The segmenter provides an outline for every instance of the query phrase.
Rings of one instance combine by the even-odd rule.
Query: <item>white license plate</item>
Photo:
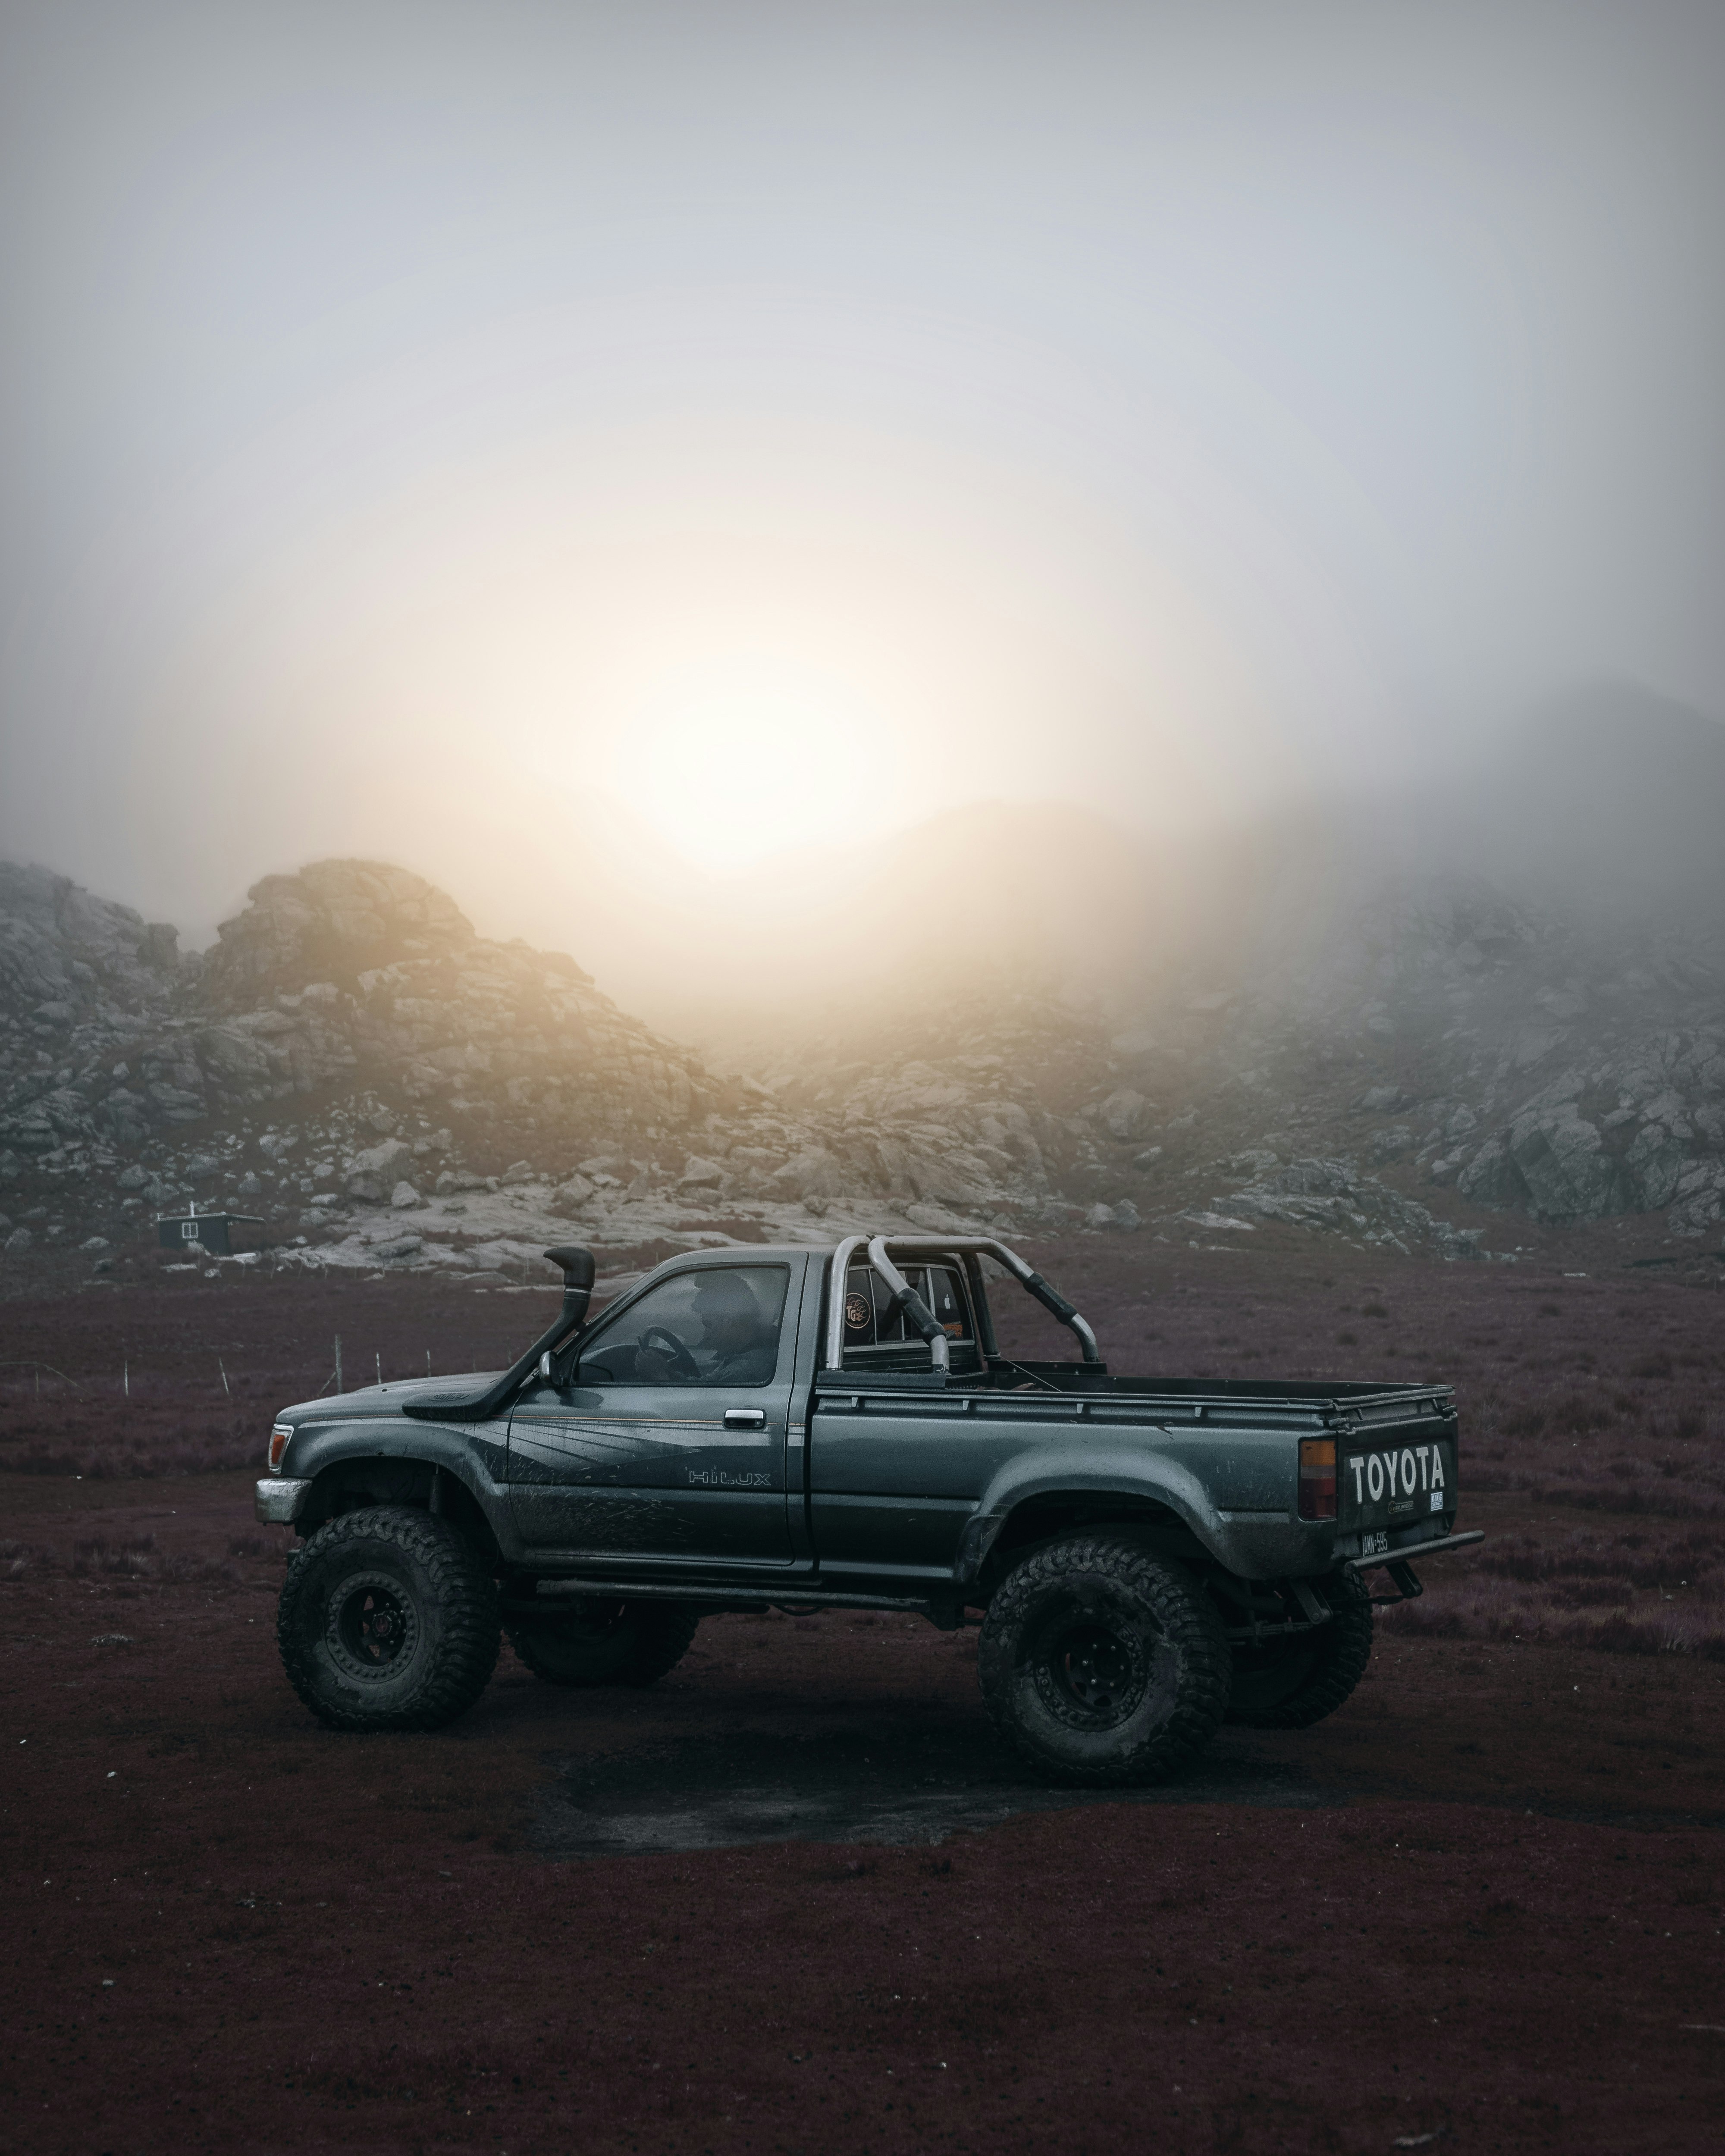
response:
[[[1388,1532],[1366,1532],[1362,1536],[1361,1555],[1373,1555],[1387,1553],[1390,1547]]]

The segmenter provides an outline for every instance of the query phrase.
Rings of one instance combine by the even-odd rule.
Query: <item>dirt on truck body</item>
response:
[[[485,1689],[505,1633],[527,1667],[553,1685],[649,1684],[676,1664],[706,1614],[767,1607],[907,1610],[947,1629],[980,1621],[979,1682],[995,1726],[1043,1777],[1102,1786],[1158,1780],[1201,1750],[1224,1720],[1265,1727],[1308,1727],[1348,1697],[1370,1656],[1373,1579],[1388,1578],[1396,1601],[1421,1592],[1412,1563],[1482,1539],[1457,1530],[1457,1419],[1447,1386],[1174,1380],[1112,1374],[1082,1316],[1015,1253],[991,1238],[850,1238],[830,1249],[748,1247],[679,1255],[588,1323],[593,1257],[572,1245],[547,1253],[566,1277],[558,1321],[512,1367],[455,1389],[439,1379],[384,1386],[290,1408],[275,1421],[257,1512],[301,1537],[282,1594],[279,1633],[287,1675],[311,1712],[344,1730],[429,1729],[453,1720]],[[1025,1361],[1000,1352],[988,1296],[990,1263],[1072,1331],[1076,1361]]]

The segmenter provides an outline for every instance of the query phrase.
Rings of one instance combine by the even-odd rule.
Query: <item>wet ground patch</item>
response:
[[[952,1727],[951,1717],[881,1716],[819,1730],[742,1730],[563,1761],[540,1804],[530,1840],[538,1853],[568,1858],[674,1852],[789,1841],[906,1845],[937,1844],[957,1832],[988,1828],[1015,1815],[1102,1804],[1148,1805],[1235,1804],[1310,1809],[1346,1800],[1342,1793],[1321,1788],[1296,1769],[1230,1753],[1225,1738],[1178,1778],[1152,1788],[1116,1789],[1059,1788],[1037,1784],[988,1731]]]

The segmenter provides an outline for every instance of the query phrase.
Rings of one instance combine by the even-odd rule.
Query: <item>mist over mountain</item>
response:
[[[560,1235],[633,1246],[895,1225],[1092,1228],[1192,1240],[1320,1234],[1451,1257],[1514,1251],[1540,1229],[1603,1222],[1640,1248],[1700,1243],[1725,1213],[1725,730],[1645,695],[1604,690],[1540,716],[1490,766],[1412,801],[1363,803],[1187,844],[1141,842],[1076,808],[957,810],[863,855],[780,861],[703,908],[684,886],[640,897],[640,929],[709,975],[699,1051],[629,1014],[571,955],[481,938],[449,895],[388,864],[332,860],[261,880],[208,952],[182,956],[174,931],[42,869],[0,865],[0,1233],[16,1272],[58,1247],[109,1267],[161,1211],[195,1200],[260,1214],[264,1243],[316,1262],[506,1268]],[[778,1001],[744,999],[765,942]],[[613,889],[605,918],[636,902]]]

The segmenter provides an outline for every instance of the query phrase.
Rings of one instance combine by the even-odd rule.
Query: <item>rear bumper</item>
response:
[[[1357,1573],[1425,1559],[1433,1555],[1450,1552],[1482,1542],[1485,1538],[1484,1531],[1471,1531],[1345,1560],[1342,1568]]]
[[[311,1480],[298,1480],[274,1476],[257,1482],[255,1491],[255,1514],[259,1522],[267,1524],[290,1524],[298,1517],[313,1484]]]

